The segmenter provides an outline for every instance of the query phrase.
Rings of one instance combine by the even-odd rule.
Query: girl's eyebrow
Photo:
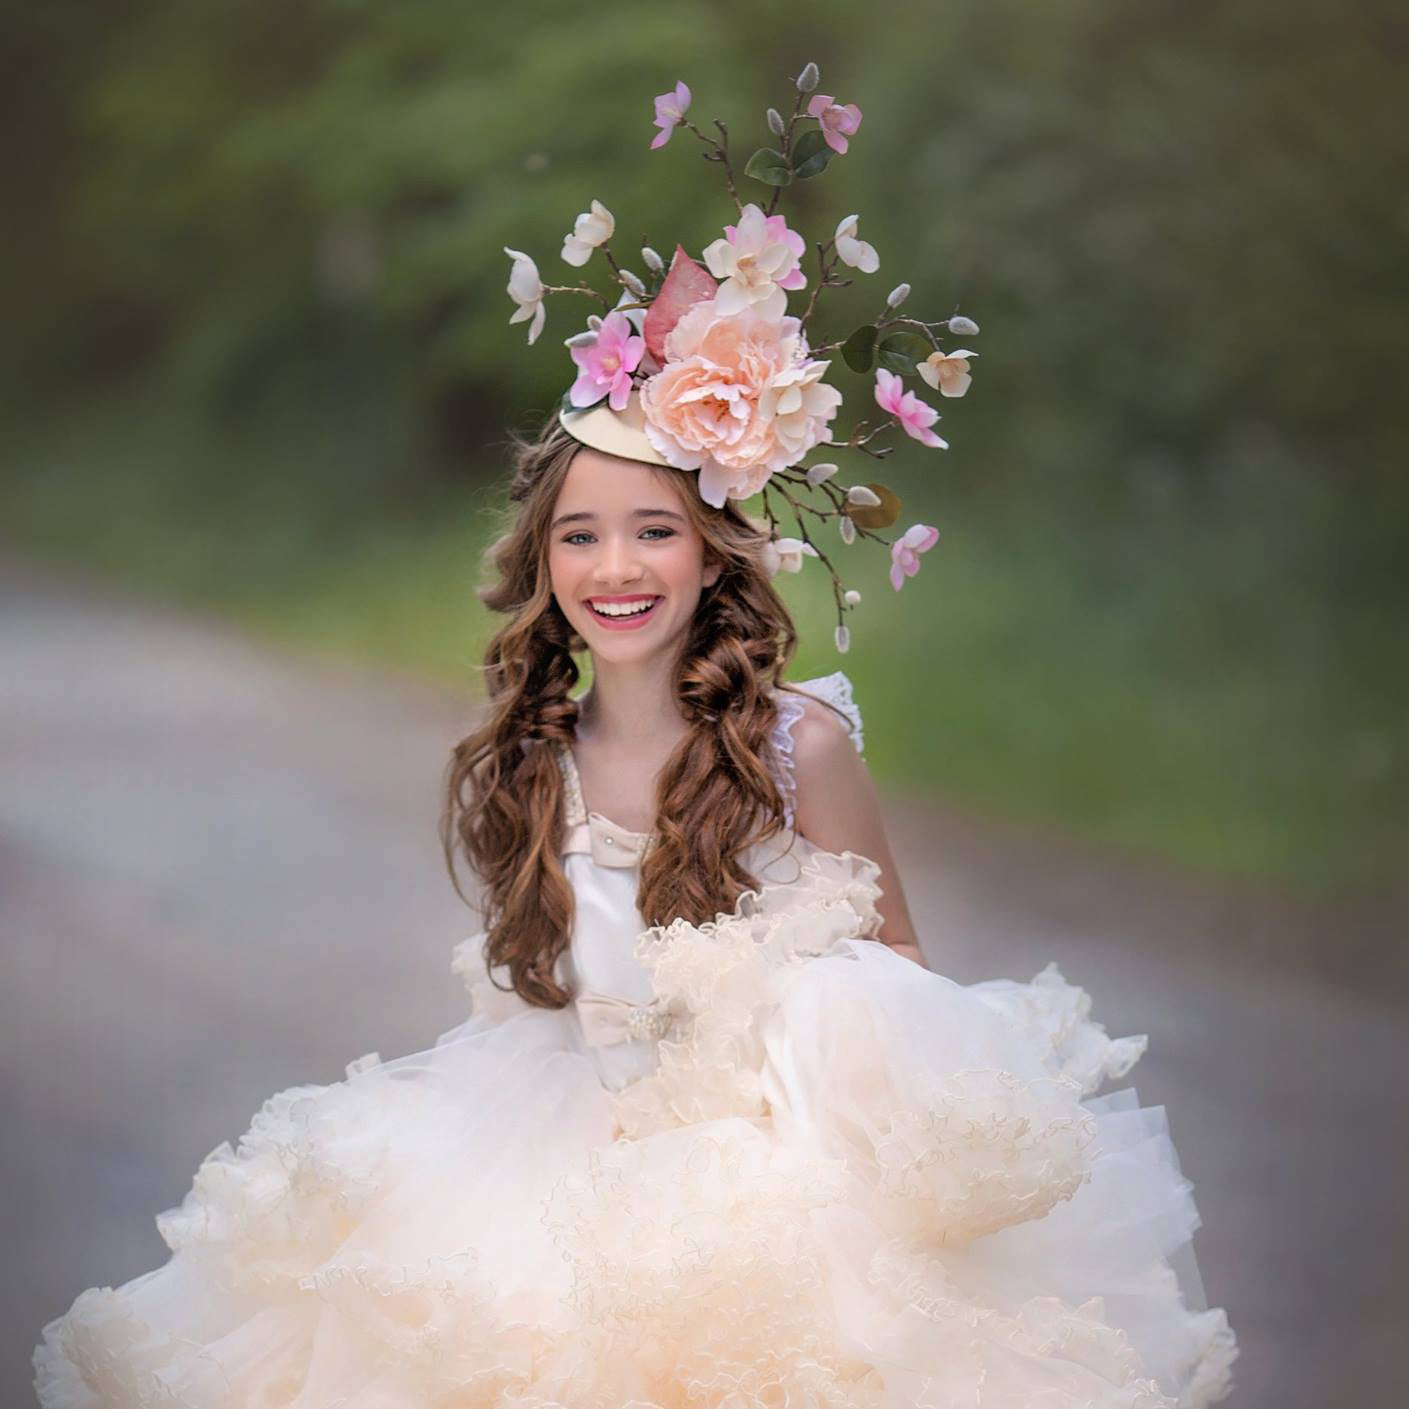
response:
[[[653,518],[664,517],[684,522],[684,516],[675,511],[664,508],[643,508],[632,511],[632,517],[637,518],[649,517]],[[563,523],[593,520],[598,516],[591,511],[580,511],[559,516],[553,520],[550,529],[555,529]]]

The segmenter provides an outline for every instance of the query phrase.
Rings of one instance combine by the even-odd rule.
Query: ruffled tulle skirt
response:
[[[1087,998],[1050,967],[1029,983],[956,984],[860,936],[874,922],[876,868],[861,857],[817,853],[797,885],[765,889],[710,926],[677,924],[641,935],[637,950],[672,1025],[635,1078],[612,1089],[574,1011],[486,1005],[430,1048],[386,1063],[369,1053],[335,1085],[293,1087],[268,1100],[236,1147],[221,1145],[203,1163],[183,1204],[157,1218],[170,1260],[124,1286],[85,1290],[35,1350],[36,1386],[43,1409],[476,1409],[510,1405],[568,1409],[831,1409],[1150,1409],[1211,1404],[1227,1393],[1235,1345],[1222,1311],[1204,1307],[1189,1243],[1198,1219],[1160,1108],[1140,1108],[1133,1090],[1091,1095],[1139,1058],[1144,1039],[1112,1039],[1089,1019]]]

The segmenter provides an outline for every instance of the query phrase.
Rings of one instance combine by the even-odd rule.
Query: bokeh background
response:
[[[740,169],[806,59],[865,117],[850,154],[785,193],[779,210],[812,241],[854,211],[882,266],[821,300],[814,333],[843,336],[904,279],[916,317],[965,313],[981,324],[971,392],[938,404],[948,452],[900,442],[881,474],[942,541],[898,600],[875,550],[841,554],[862,597],[847,657],[835,654],[825,573],[787,578],[803,639],[796,678],[843,668],[858,685],[872,768],[892,803],[916,889],[934,917],[967,884],[976,947],[937,967],[990,972],[1086,928],[1121,930],[1079,978],[1095,991],[1140,949],[1176,970],[1132,970],[1116,1010],[1223,1059],[1172,1081],[1211,1219],[1222,1203],[1228,1237],[1203,1256],[1213,1292],[1248,1335],[1246,1404],[1324,1403],[1353,1345],[1364,1377],[1389,1366],[1393,1297],[1371,1211],[1402,1149],[1359,1088],[1391,1075],[1364,1065],[1400,1057],[1409,885],[1409,436],[1404,415],[1408,135],[1398,105],[1409,20],[1385,0],[1247,0],[1223,6],[1103,0],[627,6],[322,0],[69,0],[6,10],[0,87],[6,334],[0,347],[0,535],[7,603],[10,920],[12,1030],[54,1042],[56,1012],[94,1001],[85,950],[121,931],[151,993],[165,994],[151,911],[93,905],[59,970],[43,925],[79,831],[158,778],[207,820],[200,793],[260,764],[221,753],[234,725],[186,760],[181,702],[237,699],[269,672],[299,678],[247,740],[256,754],[300,707],[311,717],[279,765],[302,768],[330,738],[433,809],[436,765],[471,708],[488,622],[473,593],[498,516],[507,428],[535,425],[572,379],[562,339],[581,328],[587,301],[552,297],[542,339],[509,325],[506,244],[533,254],[548,282],[576,282],[557,250],[594,196],[615,213],[617,257],[639,269],[638,242],[699,253],[734,213],[718,171],[686,131],[652,152],[651,97],[686,79],[696,122],[727,121]],[[179,1198],[194,1162],[278,1082],[333,1063],[362,1019],[325,1014],[314,1036],[298,1003],[218,1101],[171,1107],[158,1144],[139,1086],[113,1092],[103,1128],[135,1161],[121,1206],[89,1205],[86,1247]],[[86,1284],[132,1275],[157,1260],[146,1229],[106,1263],[71,1246],[56,1265],[57,1217],[33,1222],[3,1370],[18,1373],[39,1324]],[[167,1081],[173,1051],[116,1013],[82,1078]],[[116,1187],[90,1113],[44,1133],[77,1201]],[[73,1100],[73,1081],[12,1038],[9,1087],[27,1120]],[[266,872],[222,880],[282,952],[303,929]],[[367,922],[368,870],[333,860],[300,890]],[[1360,1222],[1315,1213],[1338,1175],[1306,1109],[1334,1125]],[[192,903],[182,922],[196,954],[251,915]],[[122,746],[97,748],[92,720],[151,725],[141,776]],[[374,789],[358,826],[381,838],[420,813]],[[337,947],[326,910],[307,922],[317,944],[287,982],[308,983]],[[844,427],[869,414],[870,382],[836,362]],[[1266,1092],[1241,1085],[1250,1067],[1277,1081],[1278,1135],[1247,1128]],[[1303,1199],[1260,1211],[1285,1156],[1303,1169]],[[1318,1282],[1342,1319],[1307,1363]],[[1316,1223],[1316,1257],[1276,1264],[1267,1250]],[[190,835],[190,820],[161,834],[150,792],[130,846]],[[446,935],[420,910],[424,997]],[[410,1048],[427,1009],[410,997],[385,1037]],[[1265,1223],[1261,1252],[1238,1253],[1232,1208]],[[241,815],[240,846],[292,813]],[[56,1186],[32,1150],[13,1187]],[[1309,1045],[1342,1053],[1306,1087]],[[144,1140],[114,1135],[123,1099]],[[85,758],[81,782],[44,771]],[[1031,908],[994,919],[1017,888]],[[210,1050],[193,1030],[183,1062]]]

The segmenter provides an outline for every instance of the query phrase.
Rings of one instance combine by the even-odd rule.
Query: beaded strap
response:
[[[554,741],[553,746],[559,768],[563,775],[564,789],[565,826],[571,827],[588,822],[582,791],[580,778],[571,749],[562,742]]]

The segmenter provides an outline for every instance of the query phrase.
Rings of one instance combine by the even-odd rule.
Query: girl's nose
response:
[[[597,576],[607,583],[628,583],[640,577],[642,571],[638,555],[634,552],[634,541],[607,540],[603,545],[597,564]]]

